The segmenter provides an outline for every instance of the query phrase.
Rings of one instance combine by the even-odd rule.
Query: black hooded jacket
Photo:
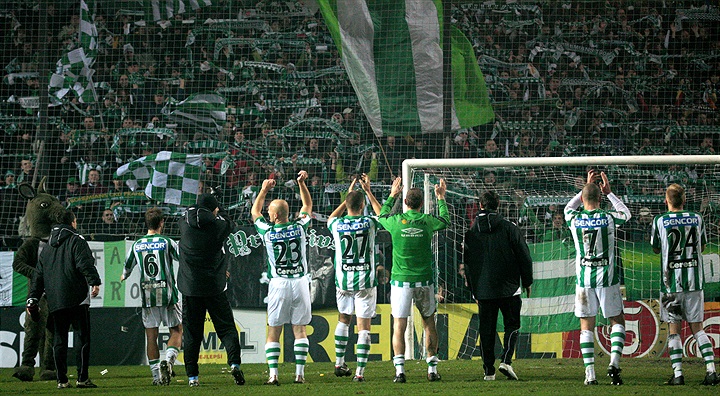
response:
[[[61,224],[53,226],[48,244],[44,246],[39,256],[37,268],[31,283],[29,297],[39,299],[45,291],[47,295],[49,312],[53,312],[63,309],[76,307],[85,302],[89,303],[90,293],[90,286],[98,286],[102,284],[95,265],[95,258],[86,240],[70,226]]]
[[[177,285],[180,292],[187,296],[211,296],[219,294],[225,290],[226,284],[226,267],[223,248],[225,241],[235,227],[234,222],[222,211],[216,216],[208,209],[195,205],[190,207],[180,222],[179,261],[179,268],[177,278]]]
[[[464,254],[465,274],[470,288],[474,297],[478,300],[503,298],[515,295],[520,287],[525,288],[529,287],[533,282],[532,271],[532,260],[528,247],[520,230],[512,223],[496,213],[480,210],[472,226],[465,235],[463,250]]]

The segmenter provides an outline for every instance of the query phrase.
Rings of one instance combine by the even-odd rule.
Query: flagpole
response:
[[[106,129],[102,112],[102,108],[98,102],[98,97],[94,83],[92,77],[93,73],[90,71],[93,69],[89,69],[87,78],[92,92],[95,103],[95,107],[98,113],[100,120],[102,130]],[[91,11],[88,4],[88,12],[91,16],[93,25],[95,24],[95,18],[97,7],[97,2],[92,2],[94,9]],[[82,48],[82,29],[78,28],[78,42]],[[80,9],[80,23],[82,23],[82,6]],[[107,148],[107,140],[104,139],[106,143]]]
[[[42,74],[43,70],[51,70],[50,55],[50,48],[52,44],[52,40],[39,40],[45,42],[45,47],[43,51],[38,48],[40,55],[40,72],[38,77],[40,81],[46,82],[39,87],[38,113],[36,115],[38,123],[36,129],[37,133],[35,139],[41,141],[41,147],[43,147],[45,142],[51,139],[49,131],[48,117],[49,95],[49,82],[46,77],[44,78]],[[46,164],[45,155],[36,157],[35,170],[37,174],[44,175],[49,168]],[[41,22],[42,26],[49,26],[48,14],[47,11],[48,5],[52,0],[40,1]],[[55,179],[48,179],[48,185],[51,190],[55,187]]]
[[[444,158],[449,158],[450,156],[452,120],[452,106],[453,102],[452,97],[452,51],[451,30],[452,0],[442,1],[443,12],[442,25],[442,41],[443,63],[442,72],[443,76],[443,128],[442,135],[444,138]]]

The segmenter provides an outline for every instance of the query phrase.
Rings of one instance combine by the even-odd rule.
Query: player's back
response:
[[[393,281],[408,282],[420,282],[432,280],[432,269],[433,257],[431,241],[436,228],[434,223],[438,220],[433,216],[421,213],[413,210],[409,211],[386,218],[381,217],[380,221],[384,228],[390,232],[392,239],[393,253],[392,251],[393,263],[391,277]]]
[[[306,227],[310,220],[308,215],[303,215],[297,220],[286,223],[278,224],[270,224],[262,217],[257,219],[255,223],[256,228],[263,238],[265,244],[268,264],[268,277],[300,278],[308,273],[306,244],[307,246],[307,236]]]
[[[356,291],[376,286],[377,282],[375,274],[375,258],[374,249],[378,223],[376,218],[371,216],[345,216],[331,219],[328,225],[334,240],[335,248],[334,262],[336,271],[336,286],[343,290]]]
[[[173,260],[178,258],[178,247],[174,241],[162,235],[154,234],[139,238],[131,247],[131,253],[140,268],[140,286],[143,293],[144,306],[165,306],[178,302],[178,295],[173,266]]]
[[[590,210],[572,210],[566,211],[565,217],[574,240],[576,252],[576,266],[577,284],[581,287],[607,287],[619,283],[619,274],[616,270],[616,227],[622,223],[608,211],[600,209]]]
[[[682,210],[664,213],[655,217],[652,226],[651,243],[653,247],[660,250],[663,275],[663,281],[661,287],[662,292],[667,293],[698,290],[702,290],[704,282],[704,275],[702,250],[706,243],[706,236],[702,216],[696,212]]]

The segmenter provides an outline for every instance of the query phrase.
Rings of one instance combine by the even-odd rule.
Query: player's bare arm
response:
[[[260,190],[255,200],[251,209],[252,220],[254,221],[258,218],[262,217],[262,210],[267,193],[275,186],[276,182],[274,179],[267,179],[263,181],[263,182]]]
[[[302,204],[301,212],[304,212],[310,214],[312,213],[312,199],[310,193],[306,184],[306,180],[308,179],[308,173],[304,170],[300,170],[298,174],[297,180],[300,191],[300,195]]]
[[[394,198],[398,196],[402,191],[403,186],[402,185],[402,179],[398,176],[393,182],[392,186],[391,187],[390,196]]]
[[[378,201],[377,199],[371,191],[370,180],[369,176],[364,173],[361,177],[359,181],[363,190],[368,198],[376,215],[379,215],[381,210],[382,205]]]

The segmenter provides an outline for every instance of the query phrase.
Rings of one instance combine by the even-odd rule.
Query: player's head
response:
[[[682,209],[686,201],[686,195],[685,190],[680,184],[673,183],[667,188],[665,200],[669,207],[669,208]]]
[[[481,194],[479,201],[480,201],[480,205],[483,210],[494,211],[498,210],[499,204],[499,197],[497,193],[493,191],[486,191]]]
[[[289,210],[288,204],[285,200],[279,199],[271,201],[268,207],[269,220],[273,223],[284,223],[288,222]]]
[[[363,211],[365,204],[365,198],[363,193],[359,191],[352,191],[347,194],[345,201],[348,212],[359,213]]]
[[[595,183],[588,183],[583,186],[582,192],[582,200],[585,205],[589,204],[596,205],[600,204],[601,195],[601,191],[599,186]]]
[[[161,231],[164,224],[164,216],[161,210],[156,207],[154,207],[147,210],[145,214],[145,222],[148,229],[149,230],[157,231]]]
[[[423,204],[423,191],[418,188],[410,188],[407,193],[405,200],[405,204],[411,209],[417,210],[421,208]]]

